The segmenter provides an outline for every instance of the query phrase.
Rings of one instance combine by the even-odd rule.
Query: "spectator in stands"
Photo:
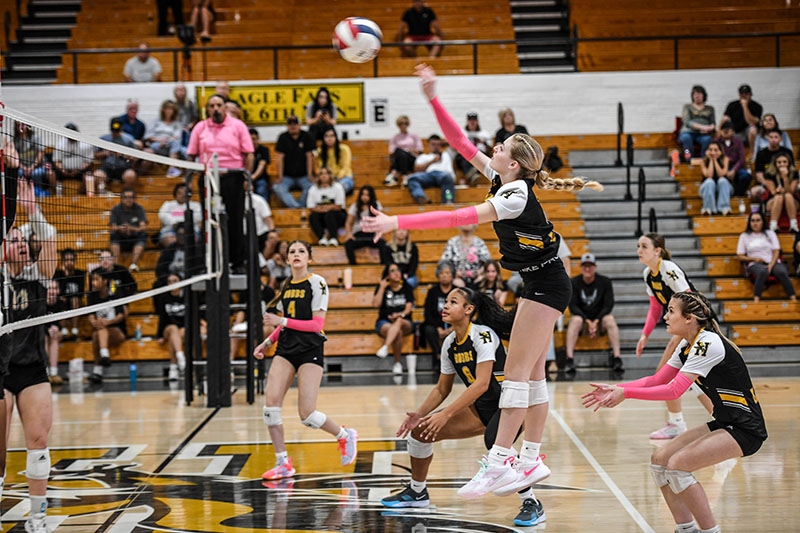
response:
[[[403,374],[402,356],[403,338],[413,333],[412,312],[415,302],[414,289],[404,281],[399,265],[392,263],[385,266],[381,279],[375,290],[373,298],[373,307],[379,308],[379,314],[375,326],[375,330],[384,342],[376,353],[379,358],[385,358],[391,349],[395,361],[392,370],[393,374]]]
[[[502,278],[499,261],[489,259],[482,267],[479,276],[476,280],[479,291],[494,299],[499,306],[504,307],[506,303],[508,293]]]
[[[174,159],[179,159],[181,155],[185,153],[181,145],[182,135],[182,126],[178,120],[176,104],[170,100],[165,100],[160,107],[159,118],[150,123],[144,135],[144,140],[147,145],[145,151],[161,155],[167,155]],[[167,171],[166,176],[171,178],[180,176],[182,171],[174,166],[170,166]]]
[[[278,239],[271,210],[266,200],[256,194],[252,194],[250,200],[254,213],[255,228],[257,237],[257,244],[259,252],[263,255],[268,250],[268,241],[272,241],[269,249],[273,249],[277,245]],[[247,235],[247,220],[243,219],[244,234]],[[249,190],[249,185],[246,181],[244,189]]]
[[[137,180],[137,174],[129,157],[118,153],[100,148],[95,152],[95,156],[102,161],[99,168],[95,171],[94,176],[97,180],[97,186],[100,191],[104,190],[108,181],[121,181],[125,187],[133,187]],[[100,136],[102,140],[133,149],[137,148],[135,141],[130,135],[122,131],[122,122],[115,117],[110,124],[110,133]],[[87,192],[94,192],[87,184]]]
[[[345,224],[345,241],[344,245],[349,264],[356,265],[355,250],[365,247],[378,248],[382,245],[383,240],[379,238],[378,243],[373,242],[374,234],[362,231],[360,222],[363,216],[372,215],[370,208],[372,207],[378,210],[382,210],[382,205],[377,201],[374,189],[371,185],[365,185],[360,188],[355,201],[348,210],[348,215]]]
[[[115,262],[116,259],[111,250],[104,250],[100,253],[99,260],[100,265],[91,271],[90,275],[97,272],[109,280],[109,288],[110,294],[114,297],[120,298],[136,294],[137,290],[137,284],[129,270],[123,266]]]
[[[753,146],[757,132],[757,127],[762,114],[763,109],[761,105],[752,99],[752,89],[748,84],[742,84],[738,90],[740,99],[729,102],[722,117],[721,122],[731,121],[733,123],[735,134],[750,146]]]
[[[186,363],[185,355],[183,350],[185,333],[185,300],[182,287],[171,291],[157,295],[153,297],[154,307],[159,319],[157,335],[158,343],[167,345],[170,356],[170,363],[168,374],[168,381],[178,381],[181,372],[185,369]],[[167,279],[167,285],[173,285],[181,281],[181,277],[176,274],[170,274]]]
[[[451,263],[455,268],[455,276],[454,285],[459,286],[467,285],[475,289],[475,281],[479,274],[481,268],[491,257],[485,242],[475,234],[477,224],[459,226],[459,235],[453,237],[448,240],[440,261]]]
[[[765,171],[765,183],[771,196],[767,202],[766,207],[770,214],[770,230],[778,232],[778,223],[784,208],[790,222],[790,231],[797,233],[799,230],[797,221],[798,201],[795,195],[798,185],[798,172],[793,161],[785,154],[777,154]]]
[[[703,204],[700,214],[720,214],[725,215],[730,214],[730,197],[734,187],[727,178],[730,164],[728,159],[725,155],[720,144],[716,142],[710,142],[706,150],[704,158],[701,163],[701,170],[704,179],[699,189]]]
[[[129,99],[126,105],[126,113],[116,118],[120,123],[122,127],[122,131],[131,136],[136,141],[136,145],[140,150],[144,146],[143,141],[146,130],[145,124],[137,118],[139,106],[137,100]]]
[[[157,284],[163,285],[170,274],[175,274],[183,278],[186,276],[185,237],[185,228],[181,223],[175,227],[175,240],[160,253],[157,261],[155,269]]]
[[[348,145],[340,143],[335,129],[331,127],[323,135],[323,141],[322,145],[319,149],[315,161],[315,166],[318,174],[320,167],[327,167],[333,176],[334,181],[342,185],[346,195],[352,194],[354,187],[354,181],[352,167],[352,152]]]
[[[478,119],[478,114],[470,111],[467,115],[467,121],[465,125],[465,133],[468,139],[484,154],[490,155],[492,143],[492,139],[491,134],[481,129]],[[455,160],[458,167],[464,174],[471,185],[475,185],[482,175],[472,164],[459,154],[457,154]]]
[[[344,226],[347,216],[345,202],[345,190],[341,184],[333,180],[331,170],[323,166],[319,169],[316,182],[308,191],[306,207],[311,211],[309,215],[309,223],[321,246],[335,246],[339,244],[337,239],[339,229]]]
[[[693,155],[695,142],[700,145],[700,154],[705,154],[716,125],[714,107],[706,105],[707,93],[703,86],[697,85],[692,87],[691,94],[691,103],[685,104],[682,111],[682,127],[678,136],[683,149],[682,154],[683,161],[689,161]]]
[[[434,371],[438,373],[440,368],[440,360],[441,342],[450,332],[450,324],[444,323],[441,316],[446,300],[447,295],[453,287],[454,268],[450,263],[440,262],[437,266],[435,271],[438,282],[429,288],[426,297],[424,307],[424,320],[422,326],[422,335],[434,358]]]
[[[190,14],[189,25],[193,27],[202,42],[207,42],[211,41],[211,28],[216,18],[212,0],[192,0],[192,9]]]
[[[227,80],[218,80],[215,85],[215,93],[223,98],[225,102],[230,101],[230,86]]]
[[[316,96],[307,104],[305,121],[308,126],[308,130],[315,143],[323,138],[324,133],[336,125],[338,116],[338,108],[331,98],[329,90],[325,87],[320,87],[317,92]]]
[[[28,125],[18,121],[15,126],[14,133],[14,146],[19,159],[19,177],[34,181],[36,196],[48,195],[50,188],[55,189],[55,175],[50,164],[45,161],[45,144],[38,134]]]
[[[382,265],[396,264],[400,269],[404,279],[412,288],[416,289],[418,285],[417,270],[419,259],[419,253],[416,244],[411,241],[408,230],[398,229],[394,231],[392,239],[380,247],[380,260]]]
[[[244,120],[243,115],[243,111],[240,105],[236,102],[232,100],[225,101],[226,114],[230,117],[235,118],[239,120]]]
[[[436,134],[429,136],[428,143],[429,153],[418,156],[415,161],[414,168],[415,172],[408,176],[407,186],[414,200],[419,204],[427,204],[431,201],[422,189],[435,186],[441,188],[441,203],[446,204],[454,204],[455,188],[455,174],[453,168],[453,160],[449,151],[443,151],[443,144],[441,138]]]
[[[268,202],[270,198],[270,187],[268,169],[271,159],[269,147],[260,143],[258,131],[254,128],[250,128],[249,131],[254,147],[254,169],[251,176],[254,186],[254,191]]]
[[[184,24],[183,11],[183,0],[157,0],[158,18],[158,28],[157,32],[159,36],[164,36],[175,33],[175,27],[179,26]],[[168,25],[168,10],[172,10],[173,25]]]
[[[275,148],[276,154],[276,177],[272,186],[273,190],[285,207],[296,208],[306,205],[307,192],[312,184],[309,178],[313,175],[314,160],[313,151],[316,143],[309,134],[301,129],[299,120],[296,116],[292,115],[287,118],[287,131],[282,133],[278,138]],[[302,192],[298,202],[290,193],[291,189],[301,189]]]
[[[795,272],[796,276],[800,276],[800,232],[795,234],[795,239],[793,245],[793,259],[795,268]]]
[[[57,181],[62,182],[65,180],[76,180],[82,185],[86,176],[89,173],[94,161],[94,149],[90,144],[68,138],[61,137],[55,147],[52,156],[53,166],[55,170]],[[78,132],[78,128],[74,123],[70,122],[65,125],[65,128]]]
[[[494,141],[495,145],[503,143],[508,138],[517,133],[529,133],[525,126],[516,124],[514,112],[509,107],[499,110],[498,115],[501,127],[496,131]]]
[[[147,218],[144,208],[135,201],[137,193],[131,188],[127,187],[122,190],[120,203],[111,209],[109,221],[110,227],[110,247],[114,256],[119,257],[120,252],[133,253],[129,269],[132,273],[139,270],[138,263],[146,244],[147,236]]]
[[[571,373],[575,372],[574,353],[578,338],[581,334],[588,334],[590,338],[594,339],[607,333],[612,348],[613,356],[612,368],[617,371],[622,369],[619,328],[614,317],[611,313],[615,302],[612,283],[610,278],[596,273],[597,267],[595,257],[592,253],[585,253],[581,258],[581,274],[571,278],[572,286],[572,297],[569,307],[571,315],[567,328],[566,347],[566,370]]]
[[[443,34],[433,10],[425,5],[424,0],[413,0],[413,6],[404,12],[396,40],[408,43],[439,43],[443,38]],[[430,52],[429,57],[434,59],[442,53],[442,46],[438,44],[426,44]],[[403,46],[401,50],[403,57],[417,57],[417,46]]]
[[[752,200],[756,202],[761,202],[765,196],[768,197],[775,193],[775,189],[768,182],[765,175],[767,167],[777,155],[784,155],[788,157],[790,162],[794,163],[794,157],[791,150],[780,146],[781,135],[776,131],[773,130],[767,134],[768,146],[758,152],[755,159],[754,170],[756,180],[756,184],[751,191]]]
[[[83,299],[85,291],[86,271],[76,268],[76,252],[70,248],[65,248],[60,252],[61,260],[61,267],[55,271],[53,278],[58,288],[58,297],[61,303],[61,310],[77,309],[82,306]],[[78,327],[79,317],[62,320],[61,336],[66,337],[70,335],[77,337],[79,333]]]
[[[740,235],[737,246],[737,258],[746,264],[746,273],[754,282],[754,301],[759,302],[768,277],[772,275],[780,281],[787,295],[791,301],[796,301],[795,291],[788,274],[788,268],[780,261],[780,244],[774,230],[764,230],[764,218],[760,211],[754,211],[749,215],[746,230]]]
[[[231,266],[233,274],[245,274],[245,248],[242,221],[245,207],[244,188],[245,177],[242,170],[252,171],[254,156],[254,148],[247,126],[241,121],[225,115],[225,102],[222,96],[216,94],[209,97],[206,104],[206,113],[209,118],[198,123],[192,131],[187,154],[202,163],[210,163],[213,153],[218,153],[219,167],[227,171],[219,177],[222,200],[228,216],[227,222]]]
[[[161,223],[161,229],[159,235],[159,242],[162,247],[166,247],[175,242],[175,231],[177,226],[183,224],[185,219],[185,211],[190,208],[192,212],[192,222],[194,227],[195,233],[199,234],[202,221],[202,208],[199,202],[193,201],[187,201],[187,188],[185,183],[178,183],[173,189],[173,200],[164,202],[159,210],[158,217]]]
[[[402,115],[397,118],[396,123],[400,131],[390,140],[389,147],[389,153],[391,158],[390,171],[385,177],[384,184],[388,186],[392,186],[396,185],[403,180],[406,176],[414,171],[414,163],[416,159],[424,150],[422,141],[418,135],[408,132],[408,128],[410,124],[410,120],[407,115]]]
[[[741,139],[735,136],[732,121],[726,121],[720,127],[720,135],[713,140],[721,146],[723,153],[729,160],[729,166],[727,176],[728,180],[734,185],[734,196],[742,196],[747,193],[752,177],[747,169],[744,144]]]
[[[173,92],[175,105],[177,109],[177,119],[182,128],[190,130],[197,121],[199,117],[195,104],[187,95],[187,91],[186,86],[182,83],[177,83]]]
[[[139,51],[136,56],[132,57],[126,62],[123,72],[125,81],[130,83],[159,82],[161,81],[162,68],[159,61],[155,58],[150,56],[149,48],[146,43],[141,43],[138,47]]]
[[[758,133],[752,147],[752,158],[754,162],[759,151],[769,146],[769,142],[766,136],[773,130],[778,131],[781,135],[781,139],[780,146],[793,151],[791,141],[787,132],[780,129],[777,119],[773,113],[765,113],[762,118],[758,128]]]
[[[89,376],[90,383],[97,384],[102,384],[103,368],[111,365],[109,348],[117,346],[126,340],[127,332],[127,325],[128,305],[114,305],[113,300],[121,296],[112,294],[110,287],[110,280],[97,271],[93,271],[90,275],[91,291],[88,297],[89,306],[95,305],[106,304],[106,306],[98,311],[89,315],[88,320],[92,328],[92,340],[95,364],[92,372]]]
[[[290,266],[287,260],[288,256],[289,242],[285,240],[281,240],[278,244],[276,250],[267,261],[267,267],[270,277],[270,288],[277,289],[282,284],[284,280],[292,275]]]

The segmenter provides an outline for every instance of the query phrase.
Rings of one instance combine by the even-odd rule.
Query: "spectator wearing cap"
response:
[[[466,122],[464,130],[467,137],[483,154],[490,155],[492,144],[492,135],[481,129],[478,118],[477,112],[468,112],[466,118]],[[455,160],[457,166],[462,171],[469,182],[473,185],[480,179],[481,174],[472,164],[459,154],[457,154]]]
[[[103,188],[108,181],[122,181],[124,186],[133,187],[137,179],[137,174],[133,169],[132,158],[110,150],[99,148],[95,153],[95,157],[102,160],[100,167],[95,173],[98,187]],[[113,143],[125,147],[135,149],[136,144],[134,139],[122,130],[122,123],[117,117],[110,121],[110,133],[101,136],[101,140]],[[87,186],[87,192],[92,192],[91,187]]]
[[[711,140],[716,125],[714,107],[706,105],[707,93],[704,87],[700,85],[694,85],[691,91],[691,102],[683,106],[682,115],[682,127],[679,135],[679,139],[682,146],[682,156],[684,161],[689,161],[693,154],[694,143],[700,144],[700,154],[705,154],[707,147]]]
[[[439,43],[443,38],[443,34],[433,10],[425,5],[424,0],[414,0],[412,7],[406,10],[403,15],[397,37],[397,41],[408,43],[425,42],[430,52],[430,58],[438,57],[442,51],[442,45],[429,43]],[[403,57],[416,57],[416,46],[404,46],[401,50]]]
[[[734,134],[733,122],[727,121],[720,125],[719,136],[714,139],[721,147],[724,155],[728,158],[729,162],[727,177],[734,186],[734,196],[742,196],[746,194],[752,179],[752,175],[748,172],[746,164],[745,148],[741,139]]]
[[[246,250],[242,222],[245,210],[244,171],[252,171],[254,156],[254,149],[248,128],[243,122],[226,114],[224,97],[216,94],[209,97],[206,103],[206,119],[198,123],[192,131],[186,155],[196,158],[199,163],[211,164],[213,155],[217,154],[219,167],[226,171],[220,175],[221,196],[226,209],[230,256],[230,260],[234,274],[243,274]]]
[[[590,253],[584,253],[581,258],[581,274],[571,278],[572,286],[572,297],[569,307],[572,316],[568,324],[566,342],[566,370],[571,373],[575,372],[574,357],[574,351],[579,335],[585,333],[593,339],[607,332],[613,353],[612,367],[616,371],[622,370],[622,361],[620,355],[620,340],[619,329],[615,319],[611,313],[614,305],[614,297],[612,281],[607,277],[596,273],[597,268],[595,256]]]
[[[116,118],[121,124],[123,131],[131,136],[136,141],[136,145],[140,150],[144,146],[143,141],[146,130],[145,124],[137,118],[139,106],[137,100],[129,99],[126,105],[126,113]]]
[[[286,207],[294,208],[305,207],[308,191],[312,184],[309,177],[313,175],[315,142],[309,133],[301,129],[298,116],[292,115],[287,118],[287,130],[278,137],[275,148],[276,156],[276,177],[272,186],[273,191]],[[303,192],[297,201],[289,191],[293,189],[299,189]]]
[[[94,148],[89,144],[66,137],[62,137],[55,146],[52,158],[57,180],[61,182],[65,180],[76,180],[81,184],[91,168],[94,160]],[[72,122],[65,124],[65,128],[78,132],[78,127]]]
[[[757,134],[757,129],[763,110],[762,106],[752,99],[752,89],[748,84],[742,84],[738,90],[740,99],[729,102],[722,117],[721,122],[731,121],[734,127],[734,131],[736,135],[750,146],[753,146],[755,138]]]
[[[136,83],[157,82],[161,81],[162,68],[159,62],[156,58],[150,56],[149,48],[146,43],[142,43],[138,46],[139,52],[127,61],[124,67],[123,73],[125,81],[129,83]]]
[[[256,193],[268,202],[270,198],[270,187],[268,169],[271,160],[270,149],[265,145],[260,144],[259,132],[254,128],[250,128],[249,133],[254,146],[254,160],[253,169],[251,177],[253,181],[255,194]]]

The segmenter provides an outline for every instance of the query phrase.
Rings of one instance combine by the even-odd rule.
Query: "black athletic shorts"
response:
[[[571,281],[564,268],[563,263],[559,260],[540,270],[532,272],[520,272],[524,283],[521,298],[531,300],[551,307],[563,313],[570,303],[572,292],[572,286]]]
[[[280,357],[288,361],[297,371],[301,365],[308,363],[316,364],[324,368],[323,357],[324,357],[322,348],[315,350],[311,350],[302,354],[275,354],[275,357]]]
[[[3,388],[16,396],[25,389],[43,383],[49,383],[49,379],[46,368],[42,363],[19,366],[12,363],[9,365],[8,372],[4,379]]]
[[[755,454],[760,448],[765,440],[755,434],[732,425],[723,425],[715,419],[706,424],[711,432],[720,429],[726,430],[736,441],[739,445],[745,457]]]

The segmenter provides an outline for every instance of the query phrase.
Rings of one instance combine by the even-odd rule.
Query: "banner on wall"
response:
[[[364,82],[351,83],[298,84],[284,85],[237,85],[231,84],[229,98],[239,104],[243,112],[243,120],[250,126],[271,126],[284,125],[289,115],[297,115],[304,124],[306,106],[316,95],[319,88],[326,87],[338,109],[337,124],[365,123],[364,94]],[[205,87],[197,86],[195,95],[198,106],[203,106],[207,98],[214,94],[214,86]],[[201,116],[205,116],[204,109],[200,109]]]

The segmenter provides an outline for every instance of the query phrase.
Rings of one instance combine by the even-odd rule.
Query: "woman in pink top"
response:
[[[385,177],[384,184],[390,186],[398,185],[399,178],[401,178],[414,171],[414,164],[416,157],[423,152],[423,145],[419,136],[408,132],[410,121],[407,115],[402,115],[397,118],[396,124],[401,131],[390,140],[389,147],[389,152],[391,156],[390,172]]]
[[[796,301],[795,290],[789,277],[787,267],[779,260],[780,250],[780,245],[774,230],[764,230],[764,218],[760,212],[752,212],[748,218],[746,230],[740,235],[737,248],[737,256],[741,261],[746,262],[746,274],[754,279],[754,302],[759,301],[769,274],[775,276],[783,286],[786,293],[791,301]]]

